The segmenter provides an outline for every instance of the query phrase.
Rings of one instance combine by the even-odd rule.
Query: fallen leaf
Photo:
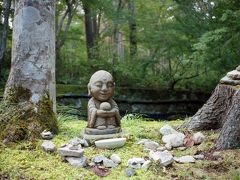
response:
[[[97,166],[95,166],[91,168],[94,173],[99,176],[104,177],[108,175],[109,175],[110,171],[108,168],[101,167]]]

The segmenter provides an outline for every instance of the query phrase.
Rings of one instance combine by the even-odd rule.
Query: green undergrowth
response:
[[[103,179],[93,173],[90,168],[76,168],[71,166],[64,161],[57,152],[53,153],[46,153],[41,148],[42,139],[36,141],[26,141],[19,143],[13,143],[8,146],[0,145],[0,179],[3,177],[7,177],[10,179],[85,179],[89,180],[94,179]],[[172,166],[165,168],[160,167],[159,163],[153,163],[148,171],[142,170],[137,170],[137,174],[130,179],[187,179],[231,179],[240,180],[240,151],[238,150],[220,152],[224,160],[216,161],[210,161],[206,160],[197,162],[193,164],[178,164],[174,162]],[[146,138],[151,139],[163,145],[158,131],[163,125],[167,123],[175,127],[182,124],[183,121],[179,120],[173,121],[147,121],[141,117],[133,116],[128,116],[122,119],[122,128],[124,131],[127,138],[127,142],[124,147],[113,150],[106,150],[98,149],[93,146],[85,149],[84,153],[90,161],[93,156],[102,154],[109,157],[112,153],[116,153],[121,157],[122,162],[117,168],[113,168],[108,176],[104,178],[109,180],[122,179],[120,180],[129,179],[125,175],[124,171],[126,167],[128,159],[135,157],[148,157],[148,152],[144,151],[143,145],[137,145],[136,143],[139,139]],[[58,120],[60,133],[52,140],[58,148],[63,144],[68,142],[72,137],[81,136],[87,123],[73,116],[58,115]],[[207,137],[206,141],[200,145],[189,148],[185,151],[181,151],[176,149],[172,151],[174,156],[187,155],[192,155],[198,151],[203,151],[213,147],[214,142],[218,136],[218,132],[212,131],[210,132],[203,132]]]

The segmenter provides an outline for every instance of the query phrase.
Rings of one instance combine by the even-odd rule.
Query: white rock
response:
[[[151,161],[150,160],[146,160],[148,161],[145,161],[142,165],[141,169],[147,170],[150,166],[151,165]]]
[[[146,161],[142,158],[132,158],[128,160],[128,166],[135,169],[140,169],[144,163]]]
[[[168,124],[164,125],[161,129],[160,127],[159,133],[160,131],[160,134],[164,136],[165,135],[174,134],[179,133],[169,125]]]
[[[87,166],[87,159],[84,155],[83,157],[78,158],[80,157],[67,157],[65,158],[72,166],[81,168]]]
[[[67,146],[59,148],[59,150],[58,150],[60,155],[64,157],[68,156],[73,157],[82,157],[84,152],[84,150],[79,148],[80,149],[72,150],[68,148],[70,147]]]
[[[168,151],[172,150],[172,145],[168,143],[166,144],[165,145],[166,150],[170,150]]]
[[[101,163],[106,159],[108,158],[103,155],[98,155],[92,158],[92,162],[97,163]]]
[[[154,141],[149,140],[151,141],[147,141],[144,143],[144,147],[151,150],[155,150],[159,147],[159,143],[158,143]]]
[[[41,134],[41,137],[44,139],[49,140],[53,138],[53,134],[49,131],[44,130]]]
[[[121,163],[121,159],[119,155],[115,154],[112,154],[110,158],[113,162],[118,164]]]
[[[46,140],[42,143],[41,147],[45,150],[43,151],[50,152],[54,152],[56,149],[56,147],[52,141]]]
[[[203,154],[200,154],[192,156],[197,160],[203,160],[204,159],[204,155]]]
[[[148,141],[152,141],[149,139],[141,139],[136,143],[139,144],[143,144]]]
[[[231,71],[227,73],[227,77],[228,77],[234,80],[240,80],[240,72],[238,70],[234,70],[232,71]]]
[[[198,132],[194,134],[192,138],[194,142],[195,146],[196,145],[200,144],[204,141],[205,137],[201,132]]]
[[[113,168],[118,166],[118,164],[113,162],[113,160],[107,158],[103,160],[103,165],[108,168]]]
[[[166,151],[159,151],[155,152],[151,151],[149,154],[149,157],[155,161],[160,161],[160,163],[162,166],[166,166],[170,165],[173,161],[173,157],[172,155],[169,151],[165,150]]]
[[[111,149],[118,148],[124,146],[124,145],[126,142],[126,138],[115,138],[111,139],[107,139],[95,141],[95,144],[97,148],[104,149]]]
[[[187,156],[178,157],[174,157],[174,160],[179,163],[194,163],[195,162],[195,158],[194,160],[193,156],[191,156],[187,155]]]
[[[162,141],[167,144],[171,145],[173,147],[178,147],[183,146],[185,135],[182,133],[178,133],[174,134],[165,135],[162,137]]]

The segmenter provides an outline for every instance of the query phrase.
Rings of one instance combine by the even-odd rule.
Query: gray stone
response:
[[[69,144],[73,145],[74,146],[81,145],[81,141],[83,140],[77,137],[74,137],[76,138],[71,138],[73,139],[69,140]]]
[[[111,157],[110,157],[113,162],[118,164],[121,163],[121,159],[120,156],[116,154],[112,154]]]
[[[148,160],[144,162],[141,168],[142,169],[146,170],[150,167],[151,163],[151,162],[152,161]]]
[[[172,146],[173,147],[178,147],[183,146],[185,135],[182,133],[178,133],[174,134],[165,135],[162,137],[162,141],[167,144]]]
[[[234,80],[240,80],[240,71],[236,70],[232,70],[234,71],[231,71],[227,73],[227,77],[228,77]]]
[[[193,140],[195,145],[196,145],[200,144],[204,141],[205,137],[201,132],[198,132],[194,134],[192,138],[192,140]]]
[[[44,130],[41,134],[41,137],[44,139],[49,140],[53,138],[53,134],[49,131]]]
[[[103,165],[108,168],[114,168],[118,166],[118,164],[113,162],[113,160],[106,158],[107,159],[103,159]]]
[[[136,174],[136,170],[131,168],[126,168],[125,171],[125,173],[127,177],[131,177],[135,175]]]
[[[215,151],[212,156],[215,158],[219,158],[220,156],[220,152],[219,151]]]
[[[149,140],[151,141],[147,141],[144,143],[144,147],[151,150],[155,150],[159,147],[159,143],[158,143],[154,141]]]
[[[86,167],[87,165],[87,159],[84,155],[83,157],[67,157],[65,158],[72,166],[82,168],[82,167]]]
[[[70,147],[66,146],[64,147],[62,147],[58,149],[60,155],[64,157],[68,156],[73,157],[82,157],[84,152],[84,150],[80,148],[75,150],[76,149],[72,150],[68,148]]]
[[[236,86],[234,85],[240,85],[240,80],[234,80],[226,76],[224,77],[220,80],[220,83],[230,85]]]
[[[148,141],[152,141],[149,139],[141,139],[135,144],[143,144]]]
[[[192,156],[197,160],[203,160],[204,159],[204,155],[203,154],[200,154]]]
[[[164,136],[165,135],[174,134],[179,133],[169,125],[168,124],[164,125],[161,129],[160,127],[159,133],[160,131],[160,134]]]
[[[179,163],[194,163],[195,162],[195,158],[194,160],[193,156],[185,155],[187,156],[178,157],[174,157],[174,160]]]
[[[240,65],[235,69],[238,71],[240,71]]]
[[[166,151],[159,151],[155,152],[151,151],[149,154],[149,157],[155,161],[160,161],[160,164],[165,167],[165,166],[169,166],[168,165],[172,164],[173,160],[173,156],[172,155],[169,151],[165,150]]]
[[[97,148],[104,149],[113,149],[118,148],[124,146],[124,145],[126,142],[126,138],[115,138],[111,139],[108,139],[95,141],[95,144]]]
[[[99,155],[97,156],[96,156],[92,158],[92,162],[97,163],[101,163],[105,160],[103,159],[107,159],[108,158],[103,155]]]
[[[44,150],[44,151],[49,152],[54,152],[56,149],[56,147],[53,142],[48,140],[44,140],[44,141],[41,146]]]
[[[135,169],[140,169],[144,163],[146,161],[142,158],[132,158],[128,160],[128,166]]]

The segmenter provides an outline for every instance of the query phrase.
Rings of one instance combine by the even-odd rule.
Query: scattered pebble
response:
[[[46,140],[50,140],[54,137],[52,133],[49,131],[45,130],[41,133],[41,137]]]
[[[44,140],[44,141],[41,146],[42,147],[44,151],[49,152],[54,152],[56,150],[56,146],[55,145],[52,141],[48,140]]]
[[[125,173],[127,177],[131,177],[135,175],[136,173],[135,169],[130,168],[126,168],[125,171]]]
[[[115,154],[112,154],[110,158],[113,162],[118,164],[121,163],[121,159],[119,155]]]
[[[132,158],[128,160],[128,166],[135,169],[140,169],[144,163],[146,161],[142,158]]]
[[[160,164],[163,166],[167,166],[171,164],[172,164],[173,160],[173,156],[172,155],[169,151],[165,150],[166,151],[159,151],[155,152],[151,151],[149,154],[149,157],[155,161],[160,161]]]
[[[203,154],[200,154],[192,156],[197,160],[203,160],[204,159],[204,155]]]
[[[184,142],[185,135],[182,133],[176,133],[178,134],[173,134],[165,135],[162,137],[162,141],[167,144],[172,146],[173,147],[178,147],[183,146]]]
[[[150,166],[151,165],[151,161],[150,160],[146,160],[148,161],[145,161],[142,165],[141,169],[147,170]]]
[[[160,129],[159,131],[161,135],[165,136],[166,135],[179,133],[169,125],[167,125],[169,124],[165,125],[161,128]]]
[[[195,158],[194,160],[193,156],[185,155],[187,156],[178,157],[174,157],[174,160],[179,163],[194,163],[195,162]]]
[[[194,142],[195,146],[196,145],[200,144],[204,141],[205,137],[201,132],[198,132],[194,134],[192,138]]]
[[[87,165],[87,158],[84,156],[79,158],[77,157],[67,157],[65,158],[69,163],[70,164],[75,167],[79,167],[80,168],[88,166]]]

